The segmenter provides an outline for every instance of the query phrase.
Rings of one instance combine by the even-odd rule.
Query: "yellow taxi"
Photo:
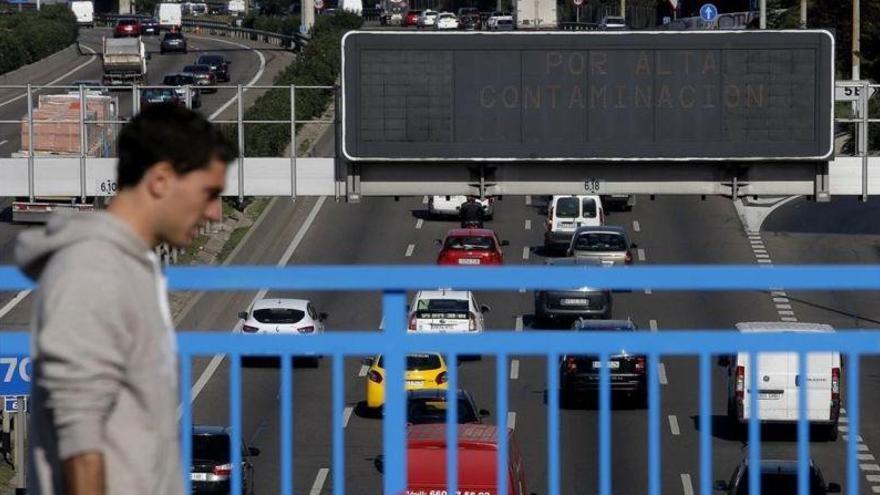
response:
[[[446,390],[448,385],[447,367],[441,355],[436,353],[425,353],[421,354],[411,354],[406,357],[405,390],[437,389]],[[382,354],[374,358],[365,360],[365,364],[369,363],[370,367],[367,375],[366,400],[368,408],[379,408],[384,404],[385,396],[385,373]]]

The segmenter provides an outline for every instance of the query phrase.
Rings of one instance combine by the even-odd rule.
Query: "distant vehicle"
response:
[[[632,249],[638,248],[636,244],[631,244],[623,228],[616,226],[603,226],[601,227],[582,227],[577,229],[573,235],[570,246],[567,252],[568,256],[598,260],[604,265],[629,265],[633,263]]]
[[[325,313],[318,313],[311,301],[300,299],[263,299],[254,303],[249,312],[242,312],[238,315],[244,322],[242,326],[242,334],[256,334],[317,335],[324,333],[324,322],[329,316]],[[318,366],[320,357],[315,355],[311,355],[307,358],[312,366]]]
[[[472,291],[438,290],[417,292],[410,307],[409,314],[408,331],[415,333],[479,333],[485,330],[485,319],[484,314],[491,310],[488,306],[478,304]]]
[[[363,9],[363,4],[362,0],[339,0],[338,4],[340,10],[351,13],[361,16]]]
[[[94,19],[94,3],[90,0],[75,0],[70,2],[71,10],[76,18],[78,26],[94,28],[95,24]]]
[[[460,424],[458,428],[458,487],[461,494],[494,494],[498,492],[496,476],[498,460],[498,442],[499,430],[495,425],[475,424]],[[410,426],[407,431],[407,493],[414,494],[444,493],[446,488],[445,461],[447,453],[446,434],[446,426],[439,424],[424,424]],[[506,431],[508,444],[507,475],[508,493],[512,495],[525,495],[529,493],[527,488],[524,463],[513,428]]]
[[[380,16],[380,25],[399,25],[405,20],[404,16],[405,14],[399,6],[392,6],[388,9],[383,11]]]
[[[417,27],[419,28],[434,27],[438,16],[438,12],[431,10],[424,10],[421,14],[417,22]]]
[[[569,247],[573,233],[577,228],[585,226],[604,226],[605,214],[600,196],[590,195],[557,195],[552,197],[548,205],[544,237],[544,246],[547,251]]]
[[[102,86],[102,81],[98,80],[76,80],[71,83],[72,87],[68,89],[68,94],[79,95],[79,86],[83,86],[87,94],[109,95],[109,91]]]
[[[216,77],[211,69],[209,65],[193,64],[184,66],[181,72],[193,75],[198,83],[199,86],[203,86],[202,91],[206,93],[216,93],[218,89],[209,87],[216,85]]]
[[[436,195],[429,197],[428,210],[429,215],[433,217],[442,216],[458,216],[461,205],[467,201],[467,196],[463,195]],[[495,198],[489,197],[477,200],[484,208],[484,220],[491,220],[494,215],[494,208]]]
[[[441,355],[436,353],[414,353],[406,356],[405,369],[405,390],[437,389],[446,390],[448,386],[448,377],[446,364]],[[383,356],[379,355],[374,358],[365,358],[363,364],[370,367],[367,374],[366,395],[367,408],[378,409],[384,405],[385,391],[385,373]]]
[[[160,29],[166,31],[175,30],[179,31],[182,26],[182,19],[183,15],[182,8],[182,4],[178,3],[158,3],[155,8],[153,17],[157,18],[160,25]]]
[[[131,37],[139,37],[142,33],[142,26],[139,20],[131,18],[126,18],[124,19],[120,19],[117,23],[114,30],[114,38]]]
[[[229,70],[230,61],[223,56],[215,54],[206,54],[199,56],[195,63],[201,65],[208,65],[215,76],[217,81],[222,82],[226,82],[230,81]]]
[[[567,354],[562,356],[560,362],[560,398],[564,408],[575,404],[587,393],[599,391],[599,375],[603,367],[609,368],[611,391],[626,395],[636,402],[637,407],[647,407],[647,382],[646,355],[629,353],[624,349],[618,353],[610,355],[604,364],[598,355]],[[633,332],[638,330],[631,320],[607,320],[579,319],[572,326],[573,331],[606,332]]]
[[[798,460],[761,460],[760,465],[760,492],[767,494],[798,494]],[[715,482],[715,491],[722,492],[727,495],[744,495],[748,493],[749,475],[748,459],[746,458],[735,468],[729,481],[720,480]],[[837,483],[832,482],[827,484],[820,470],[810,458],[807,485],[807,492],[811,495],[822,495],[841,492],[841,486]]]
[[[486,19],[486,25],[489,30],[493,30],[496,28],[497,22],[500,19],[509,18],[511,21],[513,18],[512,14],[508,12],[495,11]]]
[[[103,38],[103,49],[102,53],[103,73],[102,82],[104,86],[138,84],[142,85],[146,83],[148,54],[146,52],[144,44],[140,37],[134,38]]]
[[[190,476],[193,494],[213,493],[231,493],[230,486],[232,471],[232,465],[230,455],[231,436],[229,428],[213,426],[205,426],[195,425],[192,430],[192,467]],[[253,495],[254,491],[254,469],[250,459],[260,455],[260,450],[254,447],[249,447],[242,442],[241,449],[241,464],[242,494]]]
[[[459,22],[455,15],[451,13],[447,12],[443,12],[438,15],[436,20],[435,29],[438,30],[454,30],[459,28]]]
[[[501,247],[509,245],[509,241],[499,241],[494,231],[487,229],[459,229],[449,230],[444,240],[436,240],[442,247],[437,259],[437,265],[461,265],[465,266],[480,265],[502,265],[504,256]]]
[[[244,15],[246,12],[246,4],[244,0],[229,0],[227,6],[227,10],[230,15]]]
[[[170,52],[181,52],[185,54],[188,53],[188,44],[186,39],[182,33],[178,32],[166,32],[160,44],[160,53],[163,54]]]
[[[140,100],[141,106],[144,107],[150,104],[167,103],[171,103],[180,106],[185,106],[185,100],[181,99],[178,93],[172,88],[147,88],[142,90]]]
[[[494,26],[491,30],[498,31],[513,31],[515,28],[514,22],[512,17],[501,18],[497,19]]]
[[[407,421],[410,425],[446,423],[446,417],[447,405],[446,390],[412,390],[407,393]],[[482,408],[478,410],[472,396],[466,390],[461,389],[457,390],[457,410],[458,424],[477,424],[482,423],[482,418],[490,416],[490,412]]]
[[[528,1],[516,2],[515,19],[516,29],[535,30],[554,30],[558,28],[557,4],[556,0],[536,0]]]
[[[586,286],[577,288],[565,288],[535,291],[534,298],[534,306],[535,324],[543,326],[556,322],[562,322],[569,323],[576,318],[594,318],[609,319],[612,315],[612,296],[610,290],[593,287]],[[600,261],[581,258],[547,258],[544,264],[548,266],[580,266],[589,267],[600,266]]]
[[[144,35],[158,35],[160,32],[160,26],[158,20],[153,18],[143,21],[142,26],[142,31]]]
[[[482,21],[479,9],[475,7],[462,7],[464,8],[459,8],[457,12],[460,25],[459,29],[476,30],[482,30]]]
[[[201,102],[200,91],[198,87],[197,82],[193,76],[189,74],[171,74],[165,76],[163,80],[163,85],[175,87],[175,90],[182,101],[186,102],[187,96],[187,86],[189,86],[191,107],[197,109],[201,107]]]
[[[422,11],[420,10],[409,10],[406,15],[405,20],[405,26],[416,26],[418,22],[419,17]]]
[[[194,17],[205,15],[208,13],[208,9],[207,4],[203,3],[194,3],[188,2],[183,4],[185,12]]]
[[[627,27],[625,22],[625,18],[621,16],[605,16],[599,24],[599,28],[602,30],[625,30]]]
[[[827,440],[836,440],[841,406],[841,357],[839,352],[811,352],[807,355],[806,378],[799,376],[799,362],[798,353],[758,353],[757,358],[757,371],[760,375],[757,402],[761,423],[797,423],[799,416],[799,388],[807,386],[807,418],[810,424],[821,428],[821,435]],[[750,378],[754,370],[750,363],[749,353],[741,352],[731,356],[720,356],[718,364],[727,369],[728,381],[728,420],[734,427],[746,424],[753,413],[750,408],[751,398]],[[804,333],[833,333],[835,328],[825,324],[797,322],[748,322],[736,324],[737,330],[743,333],[782,333],[793,334]]]

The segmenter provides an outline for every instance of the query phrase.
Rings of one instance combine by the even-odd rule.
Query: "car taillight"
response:
[[[626,251],[625,260],[625,264],[632,264],[633,259],[632,254],[629,250]]]
[[[231,475],[232,469],[232,464],[224,464],[222,465],[214,466],[213,470],[213,474],[217,476],[227,476]]]
[[[635,367],[635,371],[638,373],[645,373],[646,367],[646,361],[644,357],[638,357],[636,358]]]
[[[254,333],[258,331],[257,327],[247,325],[243,325],[242,328],[242,332],[247,333]]]
[[[308,333],[312,333],[316,330],[314,326],[306,326],[298,328],[298,332],[302,334]]]
[[[377,371],[375,370],[370,370],[368,374],[368,379],[373,382],[378,384],[382,383],[383,379],[382,375]]]
[[[831,399],[834,401],[838,401],[840,398],[840,368],[832,368],[831,373]]]
[[[414,312],[410,317],[408,326],[408,330],[414,331],[417,330],[417,316]]]
[[[446,371],[444,371],[437,375],[436,380],[435,380],[438,385],[442,385],[448,381],[448,376]]]
[[[743,366],[737,366],[735,373],[735,395],[738,400],[743,400],[744,396],[745,383],[744,368]]]
[[[475,313],[471,312],[469,312],[469,331],[476,331],[477,329],[476,321],[476,317]]]
[[[569,373],[573,373],[577,372],[577,368],[576,359],[573,357],[568,357],[565,363],[566,367],[566,371]]]

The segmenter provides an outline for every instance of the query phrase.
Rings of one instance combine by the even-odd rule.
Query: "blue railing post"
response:
[[[798,359],[797,381],[798,405],[797,440],[798,460],[797,471],[798,479],[797,490],[799,495],[810,495],[810,490],[809,470],[810,454],[809,442],[808,397],[807,392],[809,385],[807,370],[807,366],[808,354],[804,352],[798,352]]]
[[[646,365],[648,369],[648,414],[649,436],[648,442],[649,456],[649,495],[660,495],[660,478],[661,470],[660,447],[660,422],[661,400],[659,386],[659,378],[660,356],[655,353],[650,353]]]
[[[454,494],[458,491],[458,402],[457,387],[458,389],[458,357],[455,353],[447,354],[447,370],[448,385],[446,393],[447,398],[446,421],[446,442],[447,446],[446,453],[446,477],[447,493]]]
[[[713,478],[712,471],[712,446],[711,442],[712,428],[711,387],[711,380],[710,369],[712,356],[707,352],[702,352],[699,357],[700,415],[699,423],[700,431],[700,495],[711,495],[713,489],[712,482]]]
[[[281,410],[281,464],[280,468],[281,478],[281,495],[293,495],[293,413],[293,400],[292,359],[281,358],[281,382],[280,386]]]
[[[561,467],[559,457],[560,448],[559,443],[559,390],[560,386],[559,367],[560,358],[556,353],[550,353],[547,357],[546,365],[547,369],[547,412],[548,456],[548,474],[549,494],[556,495],[561,494],[560,475]]]
[[[760,450],[760,444],[761,428],[759,416],[758,397],[759,393],[757,376],[759,372],[759,354],[753,351],[749,353],[749,360],[747,370],[749,375],[746,387],[748,398],[749,419],[748,420],[748,461],[749,467],[748,472],[749,476],[748,480],[749,494],[760,495],[760,461],[761,457]]]
[[[230,391],[230,443],[232,471],[230,491],[232,495],[241,495],[242,487],[242,444],[241,426],[242,420],[241,389],[241,354],[234,353],[229,356],[230,360],[230,381],[229,385]],[[290,355],[282,353],[281,359],[291,359]]]
[[[858,451],[860,424],[860,399],[859,395],[860,385],[860,354],[853,352],[846,355],[847,399],[846,406],[847,416],[849,420],[847,434],[847,493],[858,495],[859,491],[859,474]],[[843,374],[842,372],[840,377],[842,385]]]
[[[599,354],[600,372],[599,405],[600,405],[599,424],[600,433],[599,437],[600,443],[599,475],[600,491],[600,495],[612,495],[611,465],[610,461],[611,455],[611,414],[610,409],[611,405],[610,386],[610,372],[608,364],[609,354],[606,350]]]
[[[508,390],[508,356],[504,353],[499,353],[496,358],[496,411],[497,417],[496,422],[499,434],[498,439],[498,454],[496,474],[497,479],[498,495],[507,495],[508,485],[508,467],[507,463],[508,455],[507,428]]]
[[[181,436],[181,472],[183,479],[184,493],[191,493],[192,449],[192,412],[190,383],[192,383],[191,370],[191,357],[187,354],[181,353],[179,357],[179,367],[180,371],[179,384],[180,389],[179,392],[181,407],[180,432]]]
[[[331,388],[332,398],[332,438],[333,448],[332,452],[333,460],[332,466],[333,494],[345,494],[345,472],[344,439],[343,410],[344,378],[343,372],[344,354],[333,354],[332,359],[332,384]]]
[[[404,389],[405,357],[402,344],[406,337],[406,296],[404,291],[386,291],[383,295],[383,317],[385,322],[384,335],[383,359],[386,373],[383,436],[384,462],[384,494],[389,495],[396,495],[406,491],[406,431],[405,396]]]

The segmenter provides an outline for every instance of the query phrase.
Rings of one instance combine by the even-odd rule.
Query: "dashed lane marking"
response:
[[[676,415],[668,415],[668,419],[670,430],[672,435],[676,436],[680,435],[680,431]]]
[[[415,227],[417,229],[421,229],[423,225],[424,221],[421,218],[417,220]]]
[[[784,322],[798,322],[798,319],[795,317],[784,316],[779,319]]]
[[[353,407],[351,406],[347,406],[344,408],[343,415],[343,428],[347,427],[353,411]]]
[[[320,468],[318,472],[314,482],[308,495],[320,495],[329,473],[329,468]]]
[[[13,309],[19,302],[25,298],[31,293],[31,289],[27,289],[19,292],[5,305],[0,310],[0,318],[2,318]]]
[[[876,464],[877,463],[873,463],[871,464],[859,464],[861,470],[863,471],[876,472],[880,472],[880,465]]]
[[[665,364],[661,362],[658,366],[658,375],[659,383],[662,385],[668,385],[668,381],[666,371]]]
[[[523,317],[521,316],[517,316],[515,322],[515,331],[520,333],[523,329]]]
[[[634,219],[632,223],[634,232],[640,232],[640,225],[639,221],[635,220]]]
[[[366,377],[367,374],[369,370],[369,366],[365,365],[361,365],[361,367],[358,373],[358,376],[361,377]]]
[[[515,380],[519,378],[520,361],[516,359],[512,359],[510,367],[510,379]]]
[[[874,456],[872,454],[868,453],[865,453],[861,454],[857,454],[857,456],[858,460],[863,461],[874,461],[876,460]]]
[[[525,204],[528,206],[530,206],[532,202],[532,200],[531,195],[526,195],[525,198]]]
[[[414,244],[409,244],[406,250],[405,255],[407,257],[411,257],[413,253],[415,246]]]
[[[790,310],[779,310],[777,311],[780,316],[794,316],[794,312]]]
[[[650,289],[644,289],[644,293],[647,295],[648,295],[652,294],[652,290]]]
[[[777,309],[788,310],[792,309],[792,306],[789,304],[777,304],[775,305]]]
[[[649,320],[649,325],[650,329],[652,332],[656,332],[658,328],[658,324],[657,320],[653,319]]]
[[[772,299],[774,303],[788,303],[790,302],[788,298],[786,297],[774,297]]]
[[[512,411],[510,411],[509,413],[508,411],[507,422],[508,429],[515,430],[516,420],[516,413]]]
[[[524,229],[527,230],[531,230],[531,221],[530,219],[526,219],[524,223]]]
[[[646,257],[645,258],[645,253],[644,249],[640,248],[638,248],[637,251],[638,260],[641,261],[645,261]]]
[[[523,247],[522,255],[522,259],[524,260],[528,260],[529,258],[530,253],[530,249],[528,246],[524,246],[526,247]]]
[[[425,196],[423,196],[422,203],[423,204],[427,205],[429,203],[429,199],[427,195]]]
[[[1,141],[0,142],[0,146],[6,145],[5,144],[9,141],[7,140],[3,140]]]
[[[684,495],[694,495],[694,491],[690,475],[685,473],[680,475]]]

